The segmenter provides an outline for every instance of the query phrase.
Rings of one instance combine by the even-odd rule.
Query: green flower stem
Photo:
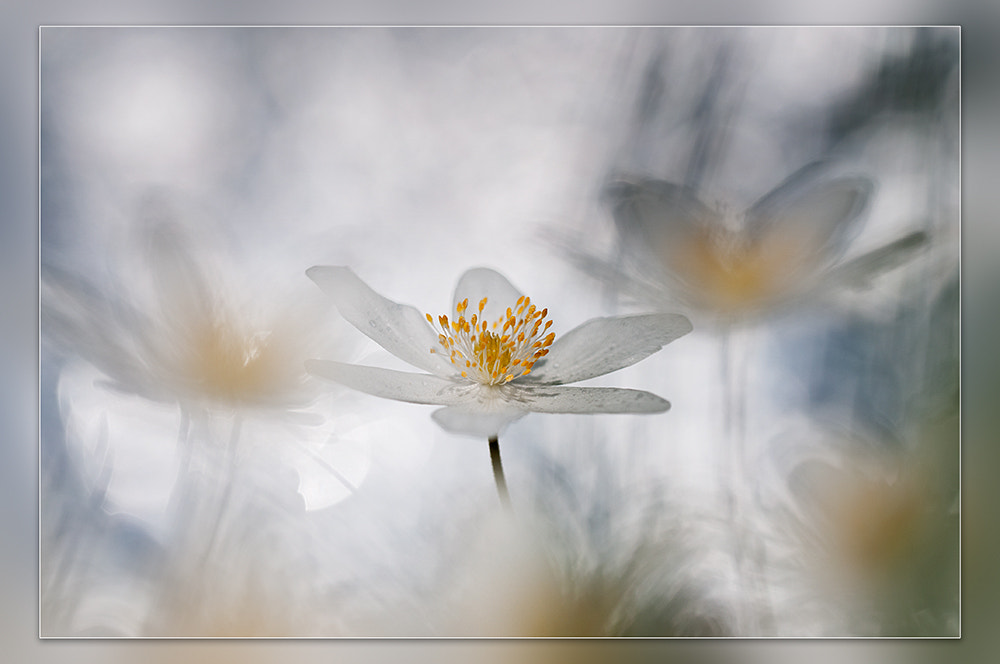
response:
[[[496,435],[489,437],[489,446],[490,454],[495,481],[499,498],[504,507],[509,510],[511,507],[509,494],[505,479],[501,461],[498,437]]]

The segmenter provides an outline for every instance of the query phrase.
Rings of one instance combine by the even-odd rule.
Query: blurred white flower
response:
[[[75,353],[99,368],[118,390],[163,402],[175,402],[187,407],[241,407],[281,409],[303,406],[315,397],[309,378],[295,359],[309,343],[301,317],[307,313],[293,308],[267,313],[264,305],[249,309],[226,295],[225,290],[208,275],[205,262],[199,260],[198,250],[176,225],[157,223],[143,239],[148,251],[141,256],[147,273],[115,275],[128,282],[102,287],[87,283],[82,276],[47,265],[42,275],[42,324],[45,335],[63,349]]]
[[[772,534],[783,553],[774,560],[773,577],[779,580],[772,592],[781,598],[787,628],[814,635],[819,633],[891,636],[947,636],[958,632],[959,538],[958,433],[956,412],[926,412],[910,430],[907,441],[895,439],[875,430],[828,428],[813,422],[787,432],[788,447],[775,457],[782,479],[774,484],[767,502],[776,508]]]
[[[448,431],[493,437],[505,426],[529,412],[568,413],[656,413],[668,410],[669,402],[649,392],[619,388],[591,387],[564,387],[565,384],[600,376],[638,362],[693,329],[687,318],[672,313],[592,319],[557,339],[548,329],[547,309],[538,309],[500,274],[487,268],[469,269],[458,282],[453,303],[455,319],[440,315],[435,328],[433,317],[380,296],[346,267],[316,266],[306,272],[334,300],[342,316],[392,354],[430,373],[418,374],[324,360],[307,360],[306,367],[310,372],[372,395],[409,402],[446,406],[432,415]],[[466,319],[470,301],[477,303],[477,311]]]
[[[738,215],[703,202],[693,189],[666,181],[640,177],[622,178],[610,182],[603,193],[610,204],[628,262],[610,263],[566,245],[566,250],[580,267],[643,301],[659,304],[677,302],[728,321],[771,311],[841,286],[864,287],[872,277],[903,262],[928,241],[925,232],[915,231],[868,253],[838,264],[837,260],[855,234],[857,225],[873,194],[873,184],[861,176],[832,176],[828,165],[818,161],[799,170]]]
[[[320,509],[350,496],[368,473],[369,459],[331,415],[316,380],[303,370],[304,358],[329,347],[334,336],[321,323],[308,291],[299,300],[291,291],[246,286],[253,276],[226,263],[228,256],[177,222],[163,220],[158,215],[140,222],[137,236],[128,238],[125,253],[112,255],[112,269],[105,281],[90,281],[80,270],[68,271],[49,263],[43,267],[41,285],[41,325],[46,363],[57,357],[59,409],[67,443],[85,481],[104,495],[104,510],[126,512],[159,529],[182,488],[183,478],[207,463],[215,485],[227,484],[233,471],[225,468],[238,462],[246,473],[265,458],[272,471],[266,481],[278,487],[280,473],[273,472],[275,463],[294,470],[305,509]]]

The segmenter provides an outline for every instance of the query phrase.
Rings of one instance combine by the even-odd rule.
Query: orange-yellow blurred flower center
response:
[[[202,326],[198,326],[189,348],[187,373],[206,395],[227,400],[250,401],[258,400],[283,387],[285,378],[280,355],[267,334],[247,335],[228,322],[208,321]]]
[[[689,242],[672,245],[669,249],[671,263],[708,306],[725,311],[752,308],[771,298],[779,296],[784,290],[793,286],[794,275],[801,261],[802,250],[796,244],[794,238],[770,238],[750,244],[739,242],[725,241],[706,231],[694,235]]]
[[[913,483],[902,480],[893,485],[876,482],[866,482],[855,488],[835,506],[834,514],[843,550],[851,562],[865,569],[883,570],[910,549],[919,531],[920,517],[923,507],[921,494]]]
[[[524,295],[497,320],[491,323],[481,318],[488,298],[479,301],[478,312],[467,319],[468,298],[456,305],[456,318],[450,321],[446,315],[438,316],[439,345],[449,356],[451,363],[460,369],[461,376],[486,385],[500,385],[529,373],[536,362],[546,355],[555,337],[554,333],[546,333],[553,322],[546,319],[547,309],[538,310]],[[425,315],[433,327],[435,322],[430,314]],[[431,348],[432,354],[441,351]]]

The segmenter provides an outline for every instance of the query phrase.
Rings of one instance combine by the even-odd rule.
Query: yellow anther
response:
[[[504,315],[493,321],[484,320],[482,314],[488,300],[482,297],[477,311],[467,320],[464,315],[468,307],[468,298],[455,304],[456,320],[451,321],[444,315],[438,317],[438,344],[449,353],[451,362],[459,367],[459,361],[464,362],[466,371],[461,372],[460,376],[488,385],[502,385],[530,372],[536,361],[545,355],[554,338],[554,332],[540,338],[553,322],[546,319],[548,309],[538,310],[528,296],[520,296],[513,307],[507,307]],[[434,318],[426,313],[427,321],[433,326]],[[438,349],[431,349],[432,354]]]

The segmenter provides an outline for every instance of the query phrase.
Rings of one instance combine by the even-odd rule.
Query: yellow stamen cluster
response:
[[[461,376],[486,385],[500,385],[529,373],[536,362],[546,355],[556,333],[546,333],[553,322],[546,319],[547,309],[538,310],[528,297],[523,296],[496,321],[489,324],[482,316],[488,298],[483,298],[478,305],[478,312],[467,319],[468,298],[456,305],[456,319],[450,321],[446,315],[438,316],[439,343],[442,349],[449,354],[451,363],[461,368]],[[430,314],[425,315],[432,327],[436,323]],[[440,350],[432,348],[430,352],[435,353]]]

